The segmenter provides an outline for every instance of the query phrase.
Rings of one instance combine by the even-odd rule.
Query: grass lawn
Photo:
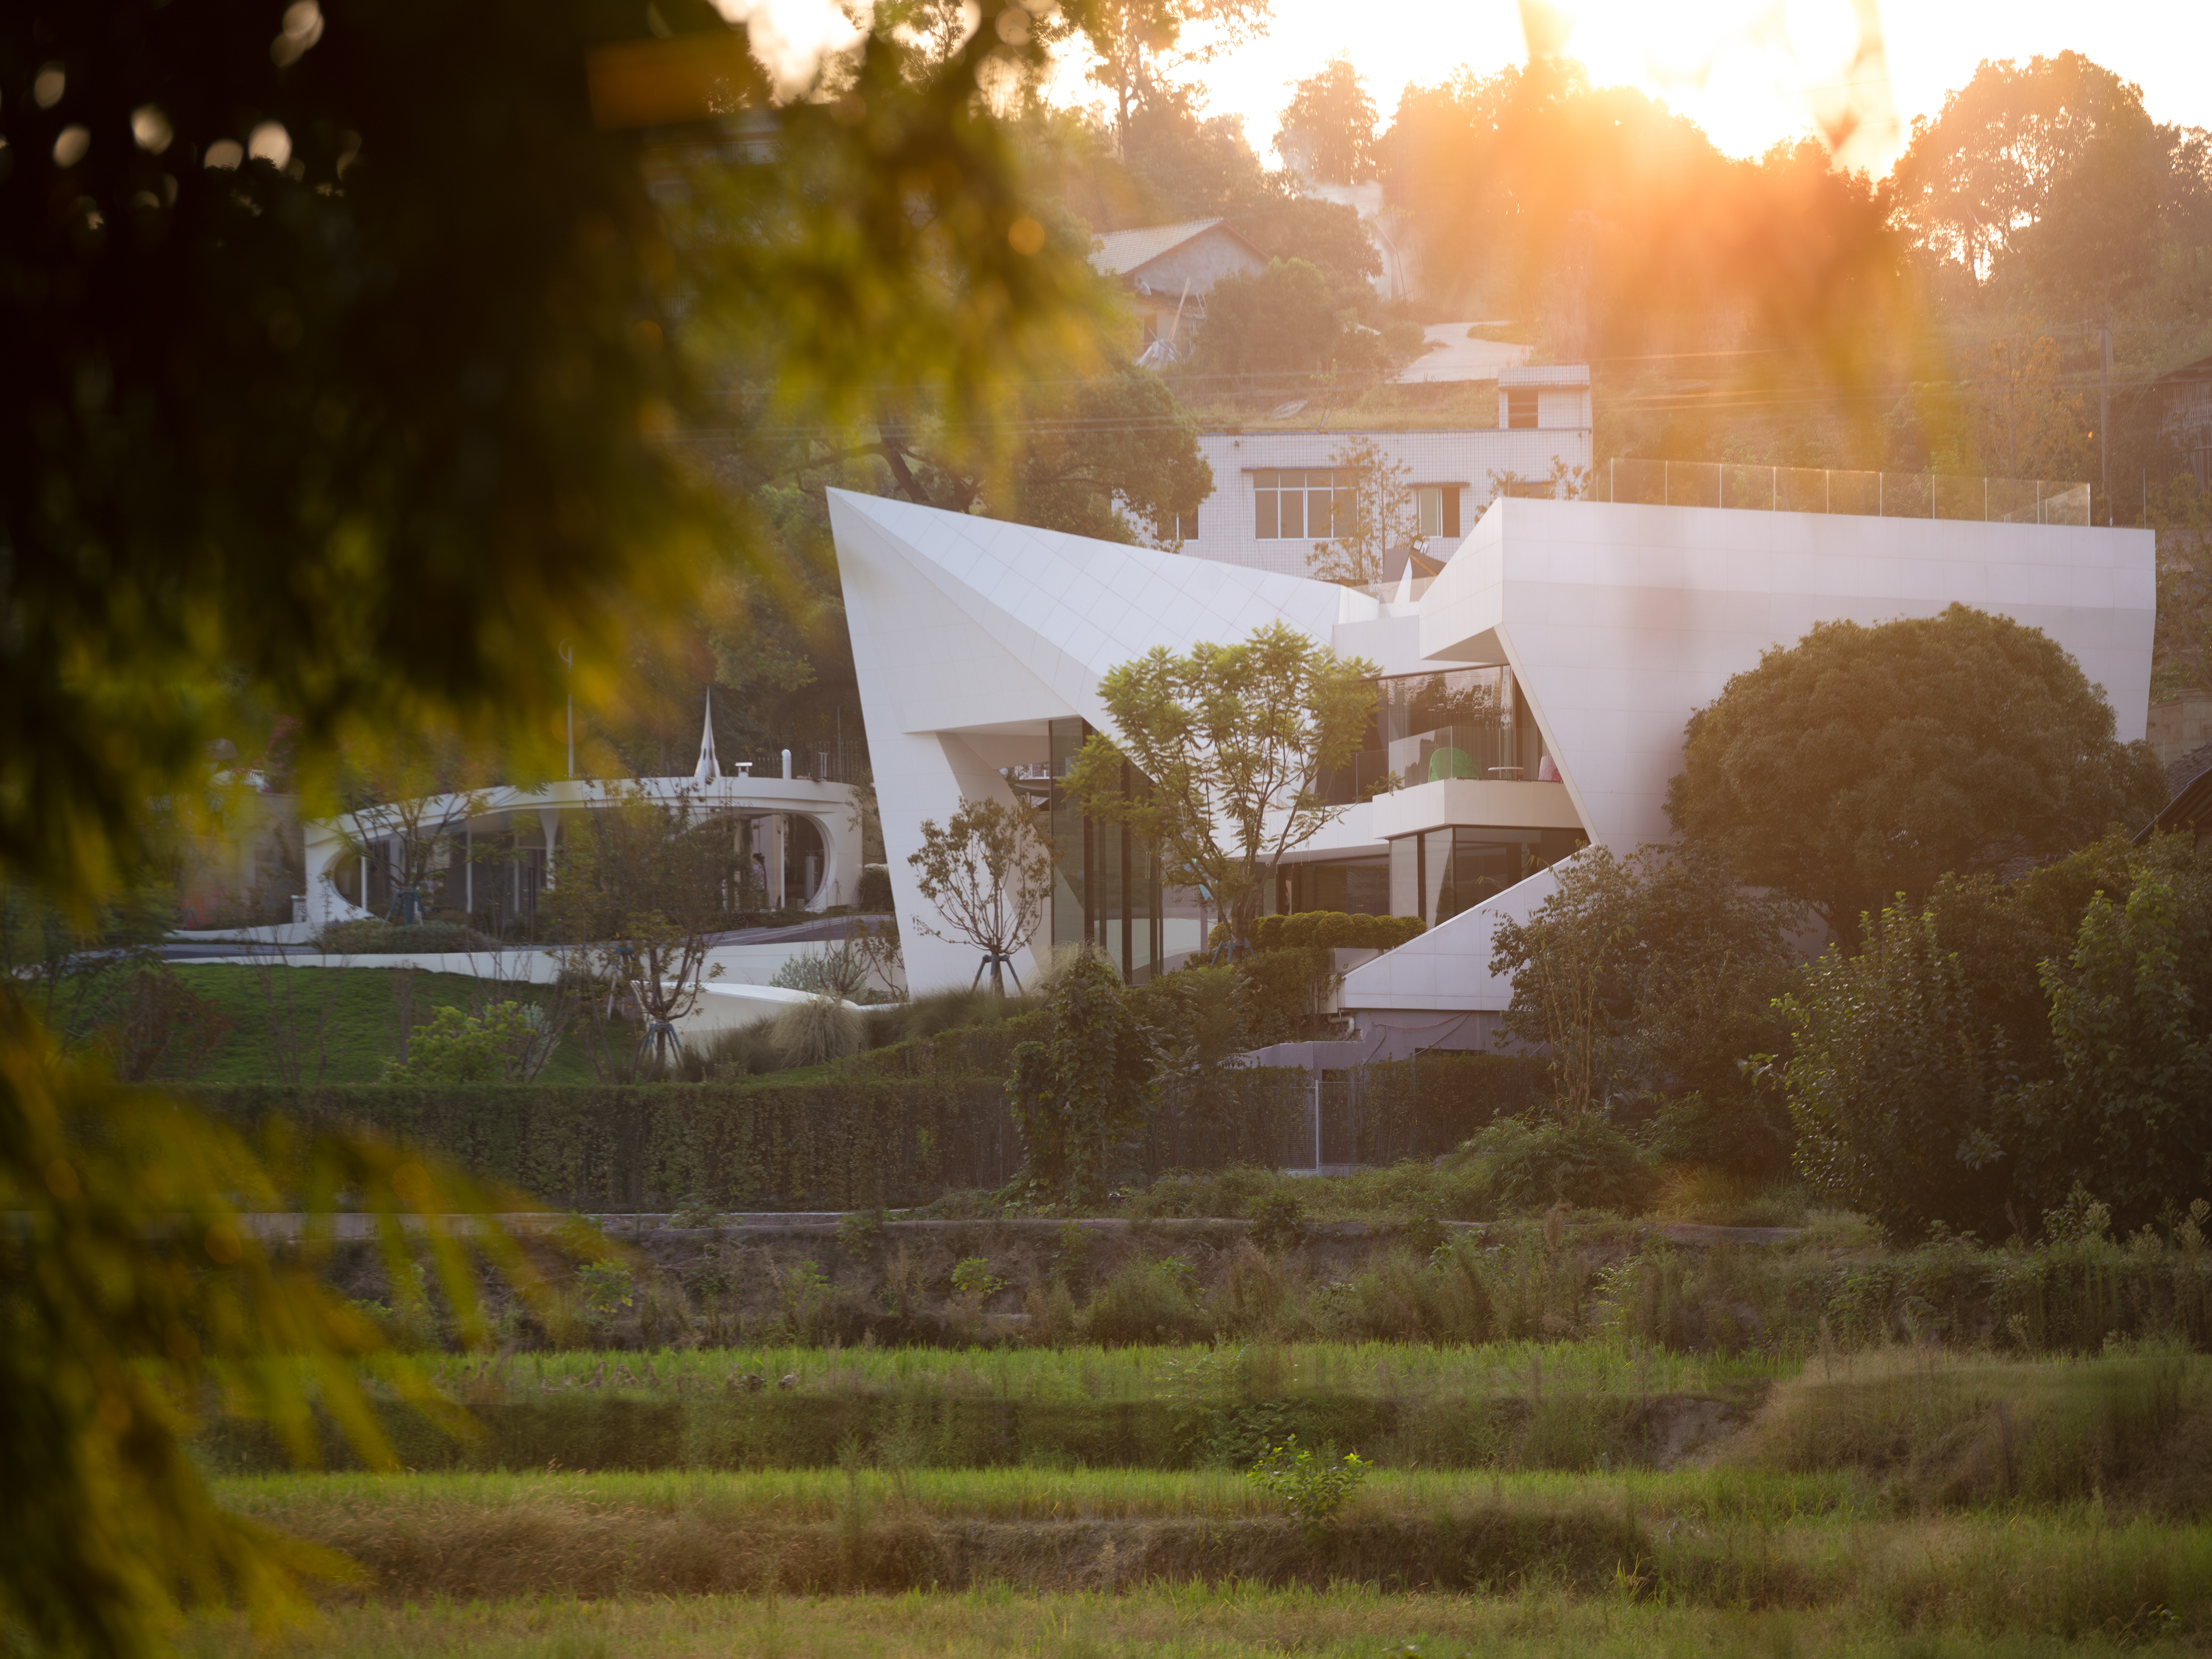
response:
[[[2044,1659],[2062,1655],[2181,1655],[2202,1650],[2188,1638],[2132,1629],[2074,1633],[1975,1629],[1954,1620],[1910,1620],[1859,1606],[1817,1609],[1672,1607],[1610,1595],[1581,1597],[1534,1585],[1492,1597],[1389,1593],[1369,1585],[1319,1589],[1161,1585],[1131,1591],[1030,1595],[999,1589],[881,1596],[568,1599],[344,1607],[311,1630],[260,1646],[231,1624],[198,1626],[182,1650],[202,1659],[264,1653],[317,1659],[916,1659],[973,1655],[1054,1659],[1796,1659],[1796,1656],[1878,1659]]]
[[[398,970],[381,968],[268,968],[210,964],[181,966],[173,970],[194,994],[216,1004],[231,1020],[231,1029],[192,1081],[211,1084],[278,1083],[286,1079],[279,1053],[287,1047],[298,1054],[302,1083],[368,1083],[380,1080],[386,1062],[397,1056],[400,1011],[395,990]],[[491,1000],[538,1000],[547,994],[537,987],[498,984],[469,975],[416,971],[412,975],[412,1000],[418,1024],[438,1007],[453,1006],[472,1012]],[[540,1080],[558,1083],[587,1083],[594,1080],[584,1057],[566,1043],[550,1059]]]

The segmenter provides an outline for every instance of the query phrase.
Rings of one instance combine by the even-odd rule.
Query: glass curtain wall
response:
[[[1431,927],[1479,904],[1586,845],[1588,837],[1577,830],[1443,827],[1391,842],[1392,893],[1405,914],[1417,914]]]
[[[1558,775],[1547,763],[1547,744],[1509,667],[1495,666],[1387,678],[1378,680],[1376,709],[1360,753],[1320,781],[1324,798],[1338,805],[1358,801],[1381,793],[1452,778],[1498,781],[1553,781]]]
[[[1054,946],[1093,943],[1119,965],[1126,984],[1142,983],[1162,969],[1166,957],[1159,865],[1150,846],[1124,826],[1097,822],[1083,813],[1063,788],[1065,774],[1093,730],[1082,720],[1053,720],[1050,732],[1052,781],[1049,811],[1054,871],[1051,936]],[[1124,762],[1124,791],[1149,787],[1147,781]]]
[[[1379,684],[1377,732],[1392,788],[1451,778],[1536,780],[1541,767],[1543,740],[1510,669],[1498,666],[1384,678]]]

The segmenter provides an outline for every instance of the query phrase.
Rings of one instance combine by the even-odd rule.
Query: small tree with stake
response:
[[[1013,954],[1035,933],[1051,890],[1051,852],[1029,811],[999,800],[965,799],[945,827],[927,819],[921,826],[924,845],[909,857],[921,895],[938,912],[943,928],[916,917],[915,926],[933,937],[973,945],[982,954],[975,981],[988,969],[994,991],[1004,995],[1003,972],[1012,969]]]
[[[1367,728],[1375,703],[1374,664],[1344,658],[1279,621],[1233,646],[1200,643],[1181,655],[1161,647],[1105,675],[1100,690],[1119,737],[1093,736],[1071,765],[1065,786],[1091,817],[1127,825],[1152,843],[1167,865],[1184,869],[1218,904],[1234,954],[1249,951],[1263,885],[1287,852],[1306,842],[1346,809],[1322,796],[1323,776],[1350,761]],[[1128,787],[1124,763],[1142,774],[1150,788]]]
[[[720,968],[702,971],[714,934],[729,922],[724,896],[738,877],[733,823],[728,817],[684,795],[661,801],[633,791],[588,815],[581,827],[570,830],[545,910],[560,938],[574,942],[569,966],[605,990],[610,1011],[618,997],[630,1001],[642,1023],[639,1044],[626,1069],[631,1076],[648,1060],[656,1069],[673,1058],[680,1045],[673,1023],[696,1009],[705,979],[718,975]]]

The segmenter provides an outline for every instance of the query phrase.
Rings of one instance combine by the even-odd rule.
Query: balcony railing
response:
[[[1491,781],[1537,781],[1539,767],[1520,761],[1513,730],[1498,725],[1456,725],[1443,726],[1391,742],[1386,748],[1358,752],[1351,763],[1324,779],[1322,793],[1331,804],[1346,804],[1430,782],[1454,779]]]
[[[1868,516],[2087,526],[2092,523],[2090,484],[2082,482],[1656,460],[1618,459],[1609,462],[1603,484],[1609,501]]]

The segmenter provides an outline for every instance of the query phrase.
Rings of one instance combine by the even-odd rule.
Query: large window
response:
[[[1352,510],[1352,474],[1347,471],[1260,471],[1254,472],[1256,538],[1262,539],[1328,540],[1335,535],[1338,521],[1348,522]]]
[[[1391,842],[1392,900],[1399,913],[1418,915],[1431,927],[1486,901],[1588,844],[1581,831],[1547,829],[1444,827]]]
[[[1389,861],[1386,857],[1300,862],[1280,866],[1275,908],[1285,914],[1316,910],[1370,915],[1390,914],[1391,885]]]

